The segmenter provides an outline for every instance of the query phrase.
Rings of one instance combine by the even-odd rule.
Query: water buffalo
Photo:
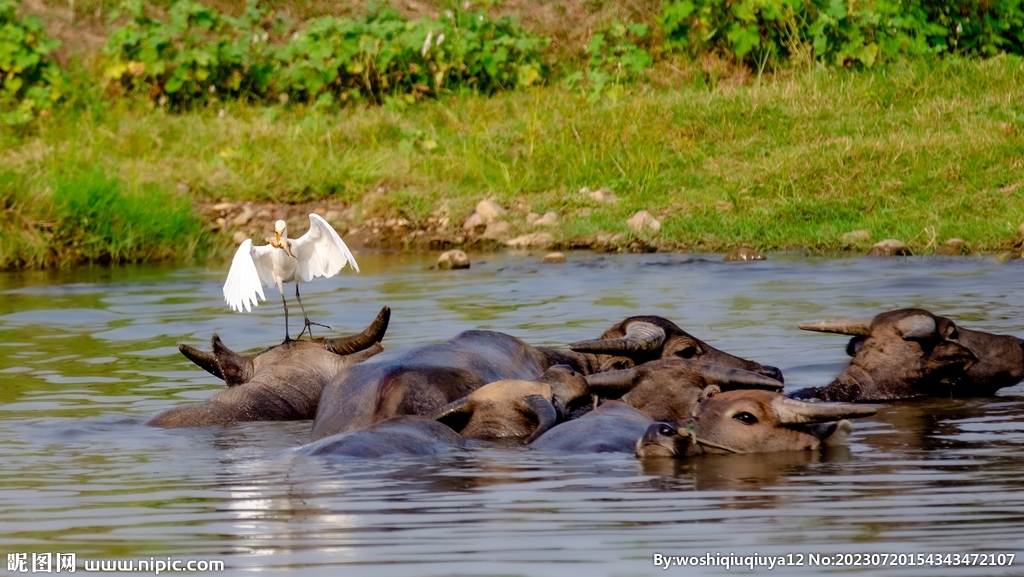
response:
[[[516,380],[504,380],[487,384],[466,396],[447,405],[435,413],[432,417],[451,427],[466,438],[487,439],[514,437],[527,437],[524,442],[528,443],[552,427],[559,418],[567,420],[569,406],[581,399],[589,399],[591,392],[583,375],[574,371],[568,365],[553,365],[534,381]]]
[[[875,415],[875,409],[861,405],[841,403],[812,403],[795,400],[778,393],[760,390],[736,390],[722,393],[709,392],[697,407],[692,418],[677,425],[663,422],[651,424],[636,445],[637,457],[688,457],[708,453],[760,453],[790,450],[807,450],[845,442],[851,428],[846,418]]]
[[[755,372],[783,382],[783,375],[779,369],[737,357],[714,348],[679,328],[676,324],[660,316],[635,316],[626,319],[607,330],[596,340],[579,341],[570,345],[570,350],[608,356],[612,358],[625,357],[635,365],[658,359],[678,358],[703,361],[712,364]]]
[[[361,333],[347,337],[294,341],[271,347],[253,355],[240,355],[227,348],[216,334],[212,339],[213,353],[207,353],[186,345],[178,346],[181,353],[203,369],[225,381],[228,387],[204,402],[171,408],[155,417],[146,424],[162,427],[191,427],[229,424],[242,421],[289,420],[310,419],[314,417],[325,385],[348,368],[382,351],[380,341],[386,332],[391,310],[385,306],[371,325]]]
[[[853,357],[848,368],[827,386],[801,390],[793,394],[793,398],[851,402],[861,402],[926,397],[964,397],[993,395],[998,389],[1016,384],[1024,378],[1024,341],[1010,335],[998,335],[959,327],[950,319],[935,315],[925,309],[907,308],[883,313],[869,319],[855,319],[801,324],[800,329],[852,335],[846,351]]]
[[[295,450],[296,454],[307,456],[341,456],[369,458],[400,454],[405,455],[433,455],[467,447],[467,440],[446,425],[426,417],[402,415],[388,418],[365,428],[338,434],[307,444]]]
[[[430,415],[447,404],[466,396],[487,383],[504,380],[534,380],[553,365],[564,364],[585,375],[664,356],[713,357],[725,365],[751,369],[766,375],[782,377],[778,370],[721,352],[689,336],[671,322],[661,318],[647,316],[628,319],[605,332],[603,339],[572,345],[581,350],[563,351],[529,345],[517,338],[499,332],[476,330],[466,331],[445,342],[421,346],[401,353],[385,354],[353,367],[326,386],[313,424],[312,439],[319,439],[341,432],[361,428],[394,415]]]
[[[759,389],[780,392],[783,386],[780,381],[751,371],[704,362],[689,361],[677,358],[669,358],[649,362],[633,368],[607,372],[590,376],[585,380],[592,391],[609,398],[621,397],[621,401],[643,412],[656,421],[676,422],[689,417],[703,390],[709,385],[718,385],[721,390],[744,389]]]

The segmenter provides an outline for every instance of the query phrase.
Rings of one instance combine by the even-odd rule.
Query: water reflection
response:
[[[225,559],[230,574],[266,567],[313,575],[342,567],[346,574],[651,574],[653,554],[993,551],[1019,552],[1024,520],[1024,385],[1004,390],[994,399],[916,401],[882,407],[876,417],[857,421],[849,448],[826,452],[702,457],[691,461],[637,460],[628,455],[541,455],[515,445],[477,448],[440,457],[346,460],[299,458],[289,452],[306,441],[310,423],[247,423],[225,428],[164,431],[143,427],[144,420],[169,406],[203,400],[223,385],[176,353],[179,341],[204,348],[215,331],[236,350],[263,348],[280,338],[282,319],[276,293],[251,314],[230,313],[219,294],[225,270],[137,268],[0,275],[0,321],[5,337],[0,349],[0,548],[4,551],[76,551],[81,558],[173,556]],[[341,333],[360,331],[385,303],[395,311],[385,345],[391,350],[441,340],[469,328],[487,328],[511,333],[537,345],[558,345],[596,336],[625,316],[661,313],[716,347],[783,368],[789,390],[826,383],[846,365],[845,338],[795,330],[797,322],[831,316],[862,316],[897,307],[923,306],[975,328],[1024,336],[1024,309],[1015,294],[1022,265],[982,259],[822,259],[779,254],[759,263],[723,263],[714,258],[664,254],[604,256],[580,253],[563,266],[537,265],[539,255],[486,255],[466,271],[428,271],[429,256],[359,255],[363,272],[312,283],[302,297],[310,313]],[[983,575],[1020,573],[1013,569],[928,567],[899,570],[900,575]],[[837,572],[836,568],[802,567],[791,574]]]

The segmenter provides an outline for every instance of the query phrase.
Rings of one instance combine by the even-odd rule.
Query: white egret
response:
[[[244,308],[247,313],[258,304],[257,296],[266,301],[262,286],[270,287],[276,286],[281,293],[285,312],[286,336],[285,342],[291,341],[288,331],[288,308],[283,289],[283,283],[296,282],[296,296],[304,315],[305,325],[299,337],[313,324],[309,319],[299,296],[298,283],[311,281],[315,277],[332,277],[348,264],[358,273],[359,269],[354,257],[338,234],[323,218],[316,214],[309,214],[310,229],[298,239],[288,239],[286,221],[278,220],[275,224],[275,235],[266,238],[268,244],[254,247],[249,239],[242,242],[235,254],[223,290],[225,301],[232,310],[239,312]]]

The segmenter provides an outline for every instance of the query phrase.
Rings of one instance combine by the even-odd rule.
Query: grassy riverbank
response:
[[[899,238],[921,253],[950,237],[962,237],[974,251],[997,250],[1015,243],[1024,215],[1024,67],[1019,58],[1006,56],[983,61],[953,59],[892,65],[868,71],[817,69],[757,79],[710,59],[694,64],[663,62],[617,97],[592,102],[560,87],[542,87],[492,96],[448,96],[404,108],[363,106],[334,110],[299,107],[255,107],[238,104],[179,114],[123,103],[85,110],[64,109],[37,121],[30,134],[6,133],[0,157],[0,190],[5,206],[0,232],[2,266],[47,266],[94,259],[85,247],[119,242],[119,260],[216,255],[230,251],[232,226],[213,233],[197,221],[216,217],[188,208],[222,200],[284,203],[323,202],[356,207],[336,223],[342,231],[372,219],[402,218],[412,230],[448,216],[448,225],[434,232],[455,240],[477,201],[488,197],[509,209],[510,236],[527,231],[526,213],[554,211],[561,217],[552,234],[561,242],[615,232],[665,246],[713,251],[745,242],[763,250],[800,247],[839,249],[845,232],[864,228],[876,239]],[[659,232],[632,233],[625,220],[645,208],[663,222]],[[578,190],[607,188],[619,198],[616,204],[598,204]],[[75,194],[91,200],[75,205]]]

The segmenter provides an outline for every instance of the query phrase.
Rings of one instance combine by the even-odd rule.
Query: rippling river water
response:
[[[298,575],[477,575],[822,574],[851,569],[808,565],[811,554],[874,553],[1015,553],[1013,567],[859,567],[879,575],[1024,575],[1024,385],[1002,390],[997,398],[918,401],[881,406],[877,417],[857,420],[849,448],[823,454],[801,452],[710,457],[674,463],[643,463],[628,455],[554,457],[515,447],[481,449],[444,457],[333,461],[291,456],[286,450],[306,441],[311,423],[256,423],[191,430],[157,430],[142,425],[149,417],[172,406],[203,400],[224,386],[179,355],[178,342],[206,348],[214,331],[234,350],[260,349],[283,339],[283,318],[277,290],[251,314],[229,312],[220,295],[225,270],[127,268],[81,270],[67,274],[23,273],[0,275],[0,554],[75,552],[79,569],[89,559],[220,559],[229,575],[272,568]],[[1024,336],[1023,265],[982,258],[933,259],[811,258],[781,254],[761,263],[721,263],[720,258],[662,254],[606,256],[578,252],[564,265],[539,265],[539,255],[485,255],[467,271],[429,271],[430,256],[358,254],[363,271],[305,285],[302,295],[312,318],[346,334],[361,330],[385,303],[394,311],[384,346],[394,349],[443,340],[469,328],[507,331],[535,345],[559,346],[596,335],[618,320],[636,314],[662,314],[718,348],[782,368],[789,390],[828,383],[846,365],[845,337],[798,331],[797,322],[839,316],[867,316],[896,307],[922,306],[971,328]],[[714,557],[803,555],[803,568],[654,568],[654,554]]]

